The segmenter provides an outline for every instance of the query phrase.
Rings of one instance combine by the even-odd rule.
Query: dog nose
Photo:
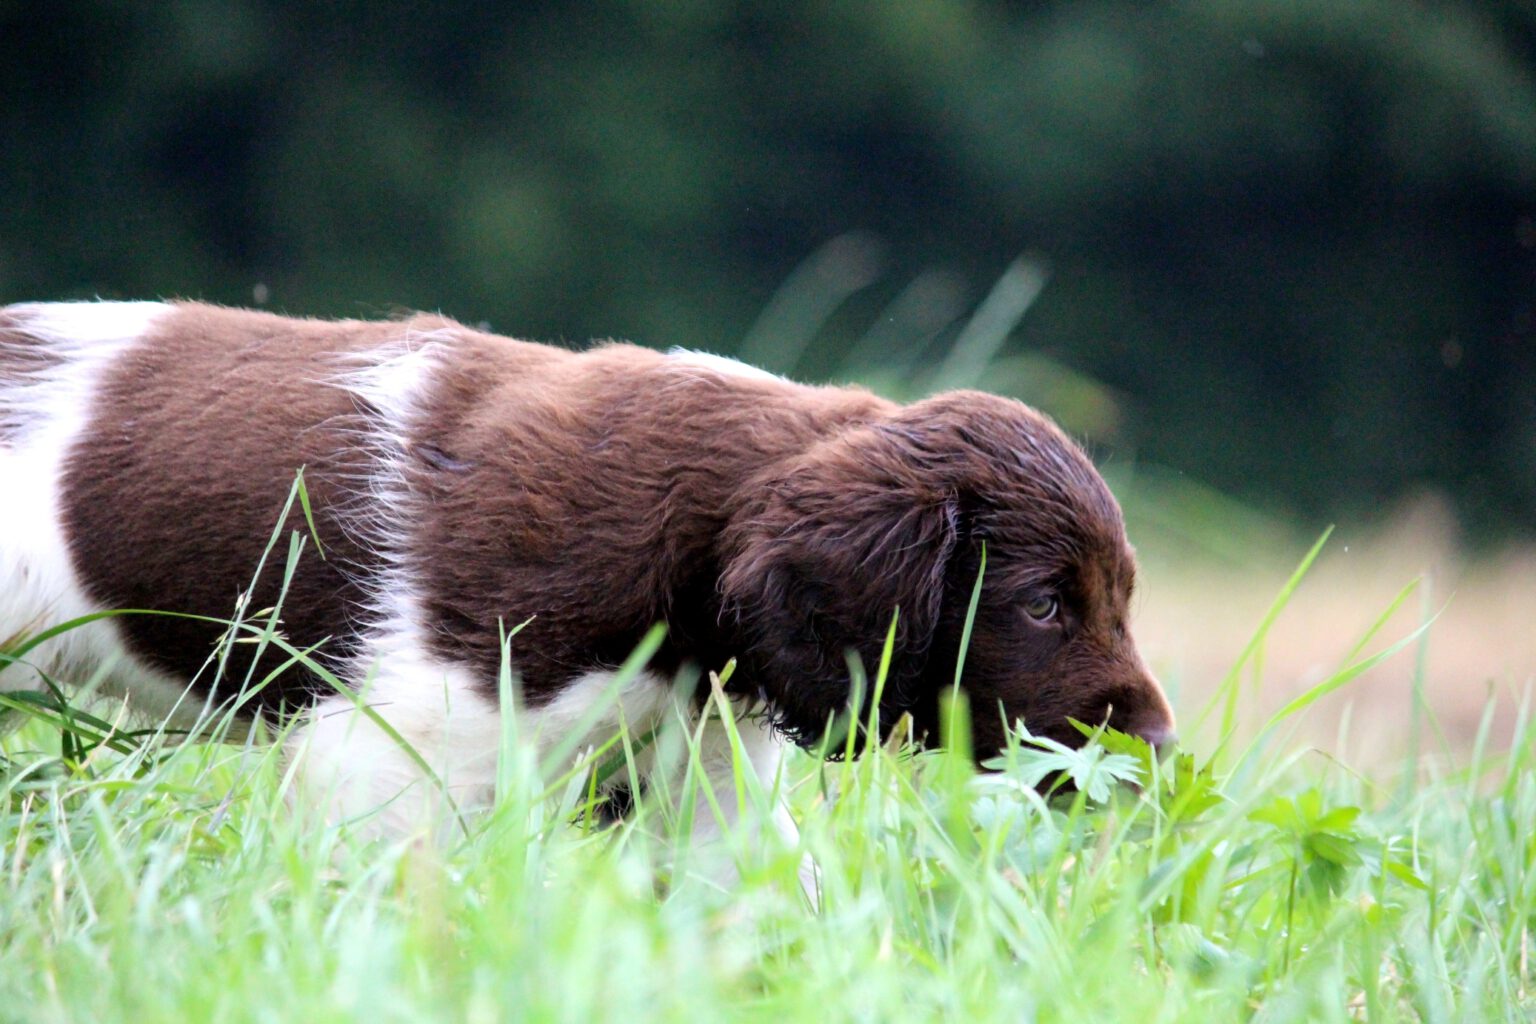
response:
[[[1177,745],[1177,733],[1171,724],[1158,724],[1136,730],[1136,734],[1151,746],[1160,754]]]

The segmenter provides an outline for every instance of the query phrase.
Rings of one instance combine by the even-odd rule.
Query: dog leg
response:
[[[418,834],[446,839],[462,826],[461,813],[488,806],[493,798],[501,733],[499,710],[466,669],[396,652],[365,680],[358,695],[340,694],[322,699],[306,713],[287,741],[297,800],[330,824],[352,823],[362,837],[398,839]]]
[[[288,741],[297,798],[332,824],[355,823],[364,837],[396,839],[423,833],[446,839],[462,826],[464,813],[487,808],[495,797],[498,759],[504,740],[503,708],[478,675],[464,666],[438,662],[422,654],[420,643],[391,642],[386,638],[374,644],[373,668],[355,694],[339,694],[321,700],[307,713]],[[542,760],[561,747],[569,747],[572,756],[612,735],[622,720],[643,731],[652,727],[672,704],[672,690],[656,675],[642,671],[616,690],[612,672],[595,671],[576,678],[553,702],[516,710],[516,742],[531,744]]]
[[[786,847],[792,849],[799,845],[799,831],[786,805],[784,764],[790,745],[762,716],[738,712],[734,720],[740,743],[740,761],[725,724],[713,707],[700,737],[699,762],[703,777],[695,800],[693,838],[696,849],[718,845],[729,834],[735,834],[736,841],[758,846],[759,824],[765,821]],[[813,907],[818,904],[819,882],[814,862],[808,854],[803,857],[798,872],[800,886]],[[722,885],[731,886],[739,880],[733,864],[718,878]],[[738,787],[737,769],[744,775]]]

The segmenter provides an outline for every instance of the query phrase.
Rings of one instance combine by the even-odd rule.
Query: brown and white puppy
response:
[[[1048,419],[1012,399],[955,391],[903,407],[855,388],[802,386],[718,357],[609,344],[580,353],[488,335],[431,315],[390,322],[300,320],[186,302],[11,305],[0,314],[0,639],[104,609],[159,609],[227,619],[250,581],[301,466],[325,557],[306,556],[284,595],[280,567],[269,566],[247,596],[251,610],[281,604],[282,633],[298,648],[311,648],[424,755],[463,803],[488,799],[501,730],[497,693],[502,627],[530,620],[509,647],[528,719],[546,747],[566,738],[604,693],[614,670],[655,622],[669,626],[664,647],[593,730],[611,729],[620,711],[637,735],[673,711],[670,679],[685,664],[709,671],[738,658],[731,691],[768,710],[768,722],[746,727],[749,753],[766,780],[778,767],[779,736],[813,743],[850,702],[848,651],[876,666],[894,609],[900,610],[893,667],[879,710],[885,724],[910,711],[921,731],[935,732],[940,692],[952,684],[966,610],[985,544],[985,580],[964,670],[978,756],[997,750],[1009,722],[1075,744],[1067,719],[1109,723],[1159,744],[1172,734],[1172,712],[1126,632],[1134,565],[1117,504],[1088,460]],[[106,673],[107,685],[160,714],[232,698],[246,678],[263,679],[284,657],[270,648],[256,666],[211,661],[222,628],[193,619],[133,614],[94,622],[54,639],[0,675],[5,688]],[[379,807],[420,781],[412,761],[345,698],[302,671],[286,671],[255,694],[252,710],[300,716],[301,776],[342,815]],[[430,800],[393,801],[384,817],[407,827]],[[729,752],[717,735],[712,773],[729,780]],[[306,529],[296,510],[284,528]]]

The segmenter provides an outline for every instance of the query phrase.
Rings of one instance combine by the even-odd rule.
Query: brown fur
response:
[[[732,685],[762,696],[790,736],[812,742],[849,702],[847,651],[874,667],[894,609],[901,609],[896,655],[881,714],[887,724],[908,710],[925,731],[935,728],[938,695],[952,680],[965,610],[985,544],[986,580],[965,670],[978,755],[997,749],[1006,720],[1075,743],[1067,716],[1165,739],[1173,727],[1168,705],[1125,632],[1134,567],[1117,505],[1084,455],[1046,418],[1014,401],[974,392],[950,392],[903,408],[856,388],[821,388],[722,373],[625,344],[576,353],[488,335],[426,316],[399,323],[327,323],[185,304],[109,373],[66,476],[67,530],[78,572],[103,604],[225,616],[252,573],[297,469],[303,466],[327,559],[305,558],[282,607],[285,630],[295,643],[345,655],[365,622],[365,584],[381,562],[366,533],[351,527],[372,456],[360,441],[370,411],[334,383],[340,354],[374,350],[415,332],[451,335],[408,441],[403,508],[410,531],[402,555],[418,586],[436,656],[476,666],[491,690],[500,658],[499,625],[533,619],[511,648],[529,703],[547,701],[577,674],[621,661],[653,622],[670,626],[657,669],[741,663]],[[190,678],[209,655],[215,630],[186,620],[137,616],[122,620],[132,648],[161,667]],[[310,681],[290,674],[263,695],[269,707],[311,700]],[[1036,624],[1021,611],[1029,595],[1048,590],[1061,596],[1058,621]],[[276,603],[279,573],[267,571],[250,607]]]

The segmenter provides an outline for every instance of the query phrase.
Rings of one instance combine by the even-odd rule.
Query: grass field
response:
[[[1318,683],[1347,659],[1360,636],[1406,587],[1414,588],[1381,627],[1382,646],[1413,636],[1407,650],[1370,668],[1297,722],[1294,739],[1363,769],[1392,773],[1407,755],[1435,759],[1444,767],[1464,763],[1484,727],[1495,747],[1510,743],[1522,700],[1536,675],[1536,546],[1472,553],[1457,539],[1449,510],[1438,501],[1424,499],[1405,505],[1373,528],[1350,526],[1337,529],[1267,635],[1262,656],[1244,667],[1243,693],[1251,726]],[[1142,555],[1136,627],[1141,649],[1184,712],[1208,701],[1246,646],[1307,539],[1265,523],[1244,523],[1242,510],[1199,524],[1199,539],[1227,538],[1224,550],[1181,542],[1153,521],[1134,524]],[[1198,746],[1215,742],[1212,734],[1195,735],[1186,727],[1181,731]]]
[[[1411,689],[1432,690],[1417,636],[1398,628],[1412,593],[1397,607],[1351,608],[1357,628],[1334,666],[1304,687],[1288,679],[1285,702],[1251,693],[1253,670],[1281,666],[1261,607],[1209,695],[1194,751],[1154,766],[1137,747],[1113,736],[1078,753],[1018,746],[997,775],[975,777],[962,755],[883,749],[849,763],[796,762],[784,785],[802,826],[801,848],[746,836],[698,848],[677,808],[694,806],[686,791],[651,794],[619,825],[599,826],[586,811],[586,773],[543,770],[512,740],[503,752],[498,807],[450,844],[367,844],[346,827],[328,829],[285,801],[285,768],[270,746],[196,743],[107,734],[101,722],[45,712],[5,740],[0,828],[0,1021],[999,1020],[1032,1021],[1536,1020],[1536,732],[1523,705],[1490,741],[1497,710],[1444,757],[1374,764],[1367,775],[1334,758],[1312,755],[1290,729],[1344,695],[1377,653],[1402,646],[1385,664],[1406,665]],[[820,906],[808,903],[796,875],[806,851],[820,867]],[[1033,784],[1064,770],[1078,782],[1077,793],[1042,801]],[[1187,687],[1178,705],[1192,729],[1201,704]],[[1305,602],[1293,595],[1273,631]],[[742,880],[720,885],[728,860]]]

